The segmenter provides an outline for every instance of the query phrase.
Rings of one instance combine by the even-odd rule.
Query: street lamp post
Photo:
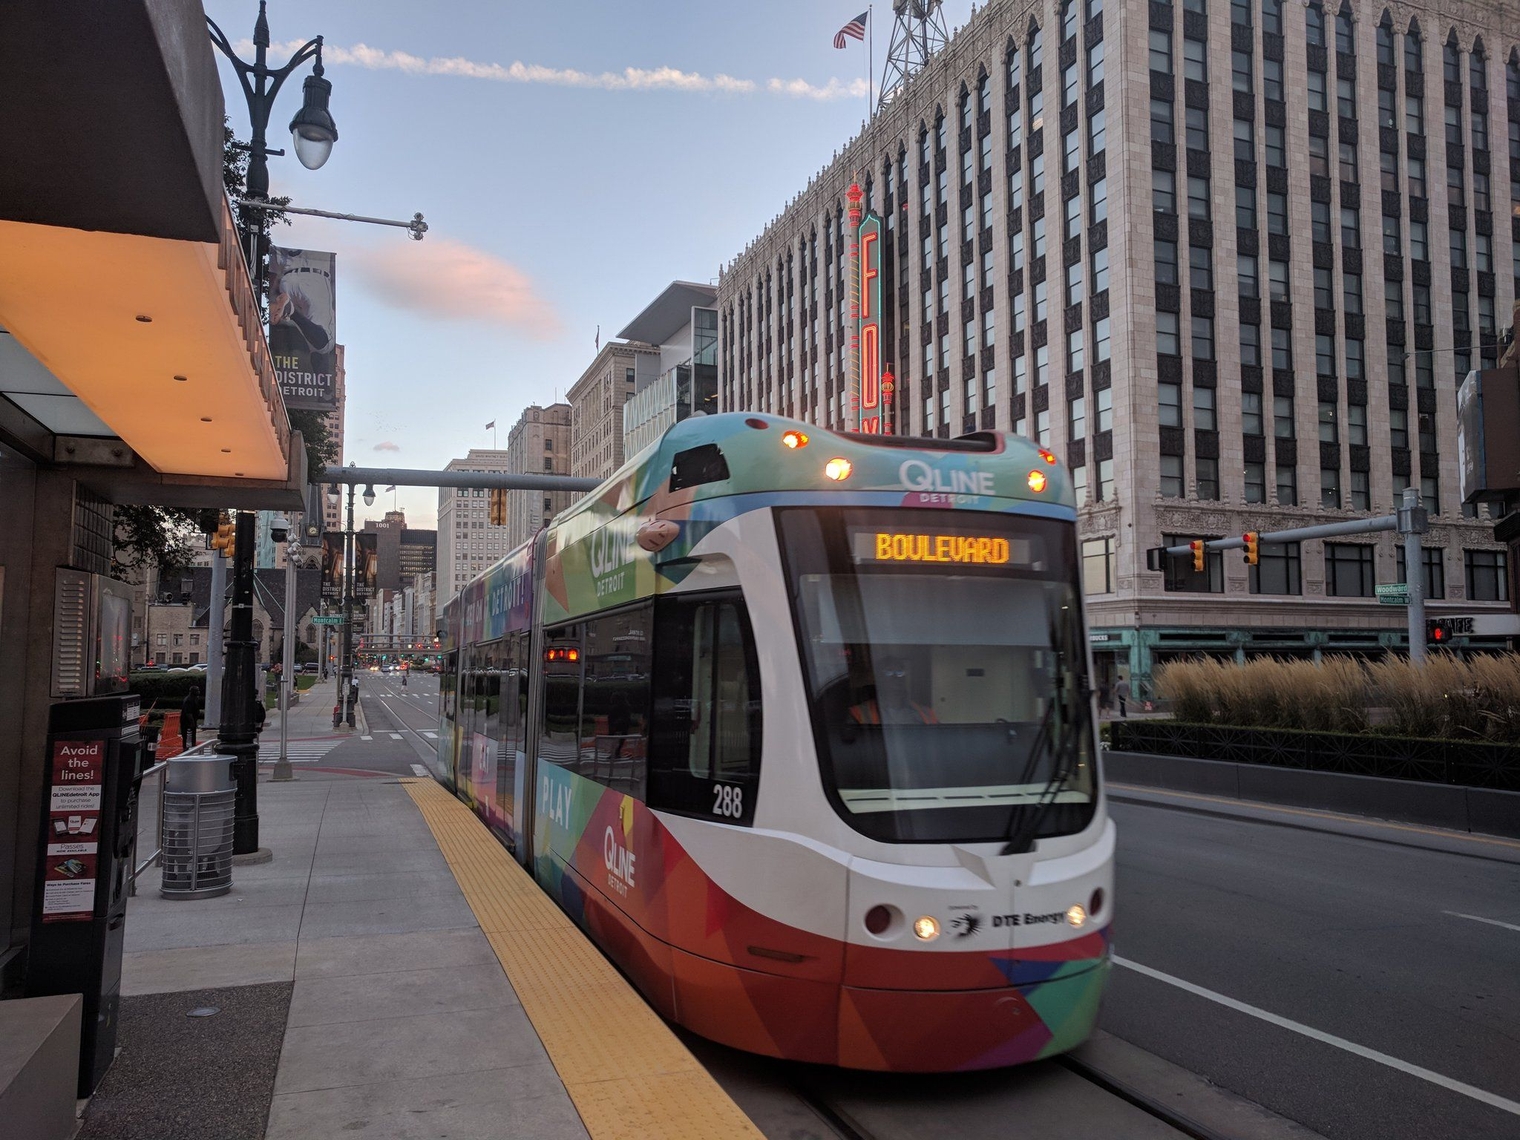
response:
[[[261,0],[254,31],[255,61],[251,64],[239,59],[222,30],[208,17],[211,41],[234,66],[247,103],[251,128],[247,182],[247,199],[267,201],[269,186],[267,156],[286,153],[267,147],[266,132],[275,99],[284,83],[296,69],[309,60],[314,60],[313,72],[303,83],[303,105],[289,125],[297,158],[307,169],[319,169],[326,161],[339,134],[328,108],[332,84],[325,79],[321,56],[323,37],[316,37],[300,47],[283,67],[271,69],[266,62],[270,39],[265,0]],[[249,267],[258,295],[262,296],[265,211],[253,208],[249,227]]]
[[[236,786],[234,817],[234,855],[254,854],[259,849],[259,821],[257,807],[257,737],[254,724],[253,701],[260,698],[256,691],[256,647],[253,637],[253,574],[254,516],[248,512],[237,513],[230,632],[226,647],[226,663],[222,681],[222,716],[215,752],[229,757]]]

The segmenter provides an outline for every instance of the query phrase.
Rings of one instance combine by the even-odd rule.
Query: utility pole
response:
[[[1411,662],[1422,665],[1426,660],[1423,550],[1420,535],[1428,528],[1428,520],[1420,505],[1420,493],[1415,487],[1406,487],[1403,492],[1402,506],[1397,513],[1398,531],[1404,540],[1406,589],[1408,611],[1409,655]]]
[[[233,855],[253,854],[259,850],[259,824],[257,808],[257,739],[254,727],[253,701],[257,699],[255,645],[253,638],[254,529],[255,515],[241,510],[236,517],[230,633],[226,649],[226,665],[221,688],[222,721],[215,751],[232,758],[232,770],[236,785]]]
[[[353,629],[354,576],[358,571],[358,552],[354,524],[354,508],[355,486],[349,483],[348,492],[343,611],[342,644],[340,663],[341,704],[346,725],[351,728],[355,727],[354,690],[356,683],[353,666]]]
[[[283,633],[283,647],[279,693],[280,728],[279,754],[271,777],[277,781],[293,780],[293,771],[288,753],[289,717],[295,679],[295,661],[294,642],[296,626],[296,565],[301,547],[300,541],[292,536],[287,547]]]
[[[216,731],[222,723],[222,692],[224,672],[224,631],[227,582],[227,562],[221,551],[215,550],[212,557],[210,607],[208,613],[208,661],[206,703],[206,718],[208,734]]]

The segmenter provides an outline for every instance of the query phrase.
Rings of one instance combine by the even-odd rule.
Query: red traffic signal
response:
[[[1190,543],[1193,563],[1193,568],[1195,572],[1202,572],[1205,568],[1205,544],[1203,540],[1195,540]]]
[[[1259,556],[1259,539],[1258,532],[1251,531],[1242,535],[1242,540],[1245,544],[1244,549],[1244,560],[1247,565],[1258,566]]]

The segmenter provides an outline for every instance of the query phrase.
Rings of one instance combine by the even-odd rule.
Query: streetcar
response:
[[[988,432],[942,440],[842,433],[768,415],[729,413],[684,420],[524,545],[465,587],[447,607],[436,777],[467,804],[665,1017],[703,1036],[752,1053],[865,1070],[936,1072],[1012,1066],[1072,1049],[1091,1033],[1108,972],[1115,834],[1101,787],[1071,477],[1051,453],[1020,437]]]

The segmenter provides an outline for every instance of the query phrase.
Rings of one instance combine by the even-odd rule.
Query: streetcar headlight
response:
[[[804,432],[793,430],[788,430],[781,436],[783,445],[789,449],[795,450],[806,446],[810,439]]]
[[[931,916],[921,916],[914,921],[913,930],[916,937],[921,940],[926,942],[935,940],[940,934],[940,926],[937,920]]]
[[[849,477],[853,469],[850,461],[841,457],[834,457],[827,461],[824,470],[825,475],[832,480],[841,481]]]
[[[1043,472],[1036,469],[1029,472],[1027,479],[1027,483],[1030,489],[1037,493],[1041,493],[1046,489],[1047,483],[1047,477]]]
[[[1075,928],[1079,928],[1083,926],[1087,920],[1087,911],[1079,904],[1073,904],[1066,913],[1066,918],[1069,924]]]

